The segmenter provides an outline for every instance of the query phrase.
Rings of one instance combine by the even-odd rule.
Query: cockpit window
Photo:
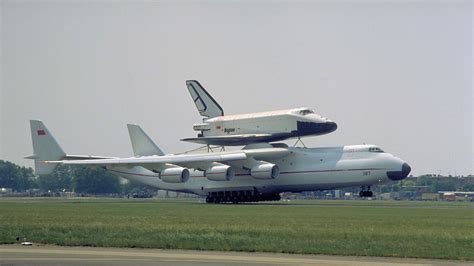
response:
[[[307,109],[303,109],[305,110],[301,110],[300,113],[299,111],[300,115],[306,115],[314,113],[314,111]]]
[[[369,152],[378,152],[382,153],[385,152],[381,149],[377,147],[371,147],[370,149],[369,147]]]

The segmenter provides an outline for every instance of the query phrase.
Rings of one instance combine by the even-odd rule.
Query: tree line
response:
[[[59,165],[50,175],[39,176],[35,175],[33,169],[29,167],[23,167],[7,161],[0,160],[0,188],[10,188],[16,192],[22,192],[27,190],[36,189],[46,192],[56,193],[58,192],[73,191],[77,193],[94,194],[123,194],[137,192],[143,190],[154,189],[145,185],[134,182],[120,182],[119,178],[104,169],[100,167],[72,166],[64,165]]]
[[[380,192],[387,192],[410,191],[421,190],[425,192],[434,193],[441,191],[461,191],[470,192],[474,191],[474,178],[472,175],[464,177],[441,176],[441,175],[433,176],[435,175],[423,175],[416,177],[410,177],[399,182],[387,184],[380,187]]]

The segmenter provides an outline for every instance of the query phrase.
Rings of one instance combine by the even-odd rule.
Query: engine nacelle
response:
[[[278,177],[280,172],[278,166],[274,164],[270,163],[262,163],[251,168],[250,173],[253,178],[260,179],[274,179]]]
[[[229,181],[233,179],[235,175],[235,171],[233,167],[226,165],[215,165],[217,166],[212,166],[206,170],[205,170],[204,174],[208,180],[217,181]]]
[[[183,183],[187,182],[190,176],[189,170],[185,168],[179,167],[175,167],[177,168],[169,168],[161,170],[159,176],[162,181],[168,183]]]

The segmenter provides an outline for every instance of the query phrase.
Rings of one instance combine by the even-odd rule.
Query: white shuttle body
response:
[[[204,118],[202,123],[194,124],[193,129],[200,132],[196,138],[186,138],[181,140],[202,144],[228,146],[237,145],[245,145],[253,143],[281,141],[291,138],[297,138],[307,136],[316,136],[331,133],[337,129],[337,124],[332,121],[317,114],[313,111],[307,108],[300,108],[284,110],[265,112],[234,115],[224,115],[224,111],[214,98],[196,80],[187,80],[186,84],[194,102],[199,112]]]

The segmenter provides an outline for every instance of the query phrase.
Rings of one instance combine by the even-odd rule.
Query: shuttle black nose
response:
[[[396,181],[405,179],[411,171],[411,167],[406,163],[403,163],[401,171],[388,171],[387,173],[387,177],[392,180]]]
[[[337,128],[337,124],[335,122],[331,121],[330,122],[326,122],[326,126],[327,126],[329,132],[332,132],[336,130]]]

